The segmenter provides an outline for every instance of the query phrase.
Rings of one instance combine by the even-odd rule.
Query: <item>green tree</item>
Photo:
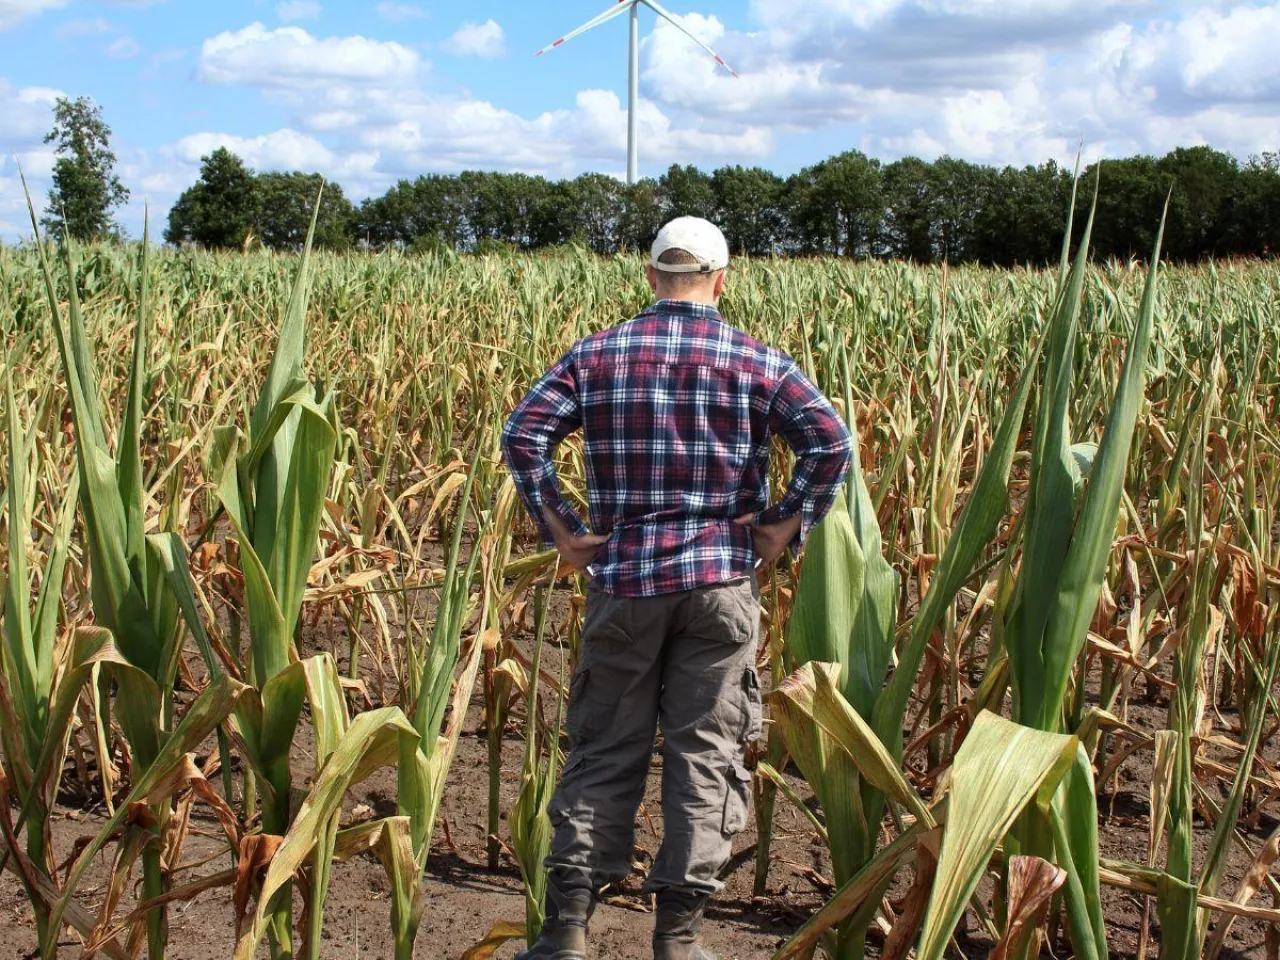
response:
[[[1021,264],[1043,265],[1056,262],[1061,253],[1061,229],[1070,202],[1071,174],[1051,160],[1043,164],[1021,168],[1007,167],[993,175],[987,192],[974,218],[970,255],[983,263],[1002,266]]]
[[[1232,207],[1232,248],[1236,253],[1251,256],[1274,256],[1280,252],[1280,153],[1271,152],[1250,158],[1240,171],[1236,183]]]
[[[1160,220],[1169,186],[1169,178],[1161,172],[1158,159],[1150,156],[1135,156],[1125,159],[1106,161],[1101,164],[1101,178],[1098,190],[1098,203],[1092,238],[1093,255],[1099,260],[1112,259],[1127,260],[1131,258],[1146,259],[1154,247],[1155,233]],[[1077,220],[1082,222],[1090,204],[1094,179],[1098,174],[1097,165],[1087,168],[1083,180],[1089,187],[1080,190],[1077,199]]]
[[[712,172],[711,184],[715,201],[714,219],[724,232],[730,249],[738,253],[760,256],[772,253],[783,234],[785,181],[770,171],[758,167],[726,166]]]
[[[930,166],[932,201],[933,244],[937,257],[943,261],[956,262],[975,259],[975,227],[981,211],[989,198],[993,174],[991,169],[943,155]]]
[[[337,183],[325,182],[321,174],[268,172],[260,174],[255,179],[258,213],[255,225],[257,235],[264,246],[277,250],[301,249],[306,237],[316,199],[322,185],[324,190],[316,225],[315,246],[341,250],[350,246],[354,238],[356,211]]]
[[[1194,261],[1230,253],[1232,206],[1240,168],[1234,157],[1206,146],[1174,149],[1158,162],[1158,169],[1166,178],[1171,189],[1169,222],[1166,231],[1165,248],[1170,259]]]
[[[933,184],[930,165],[918,157],[910,156],[887,165],[883,171],[884,197],[887,209],[882,239],[885,252],[892,257],[911,260],[920,263],[928,263],[934,260],[933,237]]]
[[[165,236],[166,241],[174,244],[195,243],[208,248],[234,248],[242,246],[253,229],[258,213],[259,197],[254,175],[241,159],[223,146],[201,159],[201,172],[197,182],[181,194],[170,211]]]
[[[50,232],[60,235],[64,232],[81,241],[99,239],[119,231],[111,213],[129,198],[129,192],[115,173],[116,157],[110,147],[111,131],[103,119],[101,108],[89,97],[79,97],[73,100],[60,96],[55,103],[53,129],[44,138],[45,144],[54,144],[57,157],[53,171],[53,185],[49,192],[43,224]]]
[[[657,234],[664,222],[664,215],[658,183],[652,179],[642,179],[635,184],[624,188],[623,211],[618,227],[618,246],[633,252],[648,253]]]
[[[856,151],[848,151],[807,168],[790,178],[787,185],[788,208],[794,239],[804,252],[824,252],[847,256],[868,256],[876,251],[886,211],[880,163]]]
[[[662,205],[664,221],[683,216],[710,218],[714,216],[715,206],[715,196],[710,177],[692,165],[682,166],[673,164],[659,179],[658,187]]]
[[[408,248],[420,243],[442,245],[456,250],[463,244],[467,204],[463,199],[459,178],[443,175],[425,175],[412,180],[401,180],[380,197],[365,201],[358,216],[358,232],[361,239],[373,246],[395,245]]]
[[[612,253],[618,249],[619,226],[623,216],[625,191],[625,185],[615,178],[604,174],[588,173],[580,176],[571,182],[571,202],[578,235],[594,251],[601,254]]]

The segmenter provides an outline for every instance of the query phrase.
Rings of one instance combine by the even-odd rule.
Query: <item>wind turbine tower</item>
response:
[[[639,9],[641,5],[646,6],[700,46],[712,56],[716,62],[736,78],[738,74],[708,45],[689,31],[656,0],[617,0],[616,5],[539,51],[536,55],[540,56],[571,39],[625,13],[629,14],[628,134],[628,151],[627,178],[628,184],[635,184],[639,177],[637,115],[639,91]]]

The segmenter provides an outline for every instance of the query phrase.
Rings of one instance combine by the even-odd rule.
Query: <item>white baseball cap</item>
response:
[[[720,229],[706,219],[686,216],[672,220],[660,230],[652,246],[651,257],[653,267],[660,271],[671,273],[712,273],[726,268],[729,264],[729,249],[724,236]],[[669,250],[680,250],[693,256],[698,262],[687,264],[670,264],[660,262],[659,258]]]

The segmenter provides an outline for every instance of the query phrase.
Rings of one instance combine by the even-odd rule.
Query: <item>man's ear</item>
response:
[[[651,263],[645,266],[646,277],[650,287],[656,294],[658,287],[658,279],[657,272]]]
[[[714,286],[714,296],[717,300],[722,296],[728,270],[729,269],[725,268],[717,273]]]

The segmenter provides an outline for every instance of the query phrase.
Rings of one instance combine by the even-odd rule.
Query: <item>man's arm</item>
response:
[[[502,437],[504,456],[522,501],[536,524],[544,547],[556,546],[574,566],[584,567],[597,547],[608,538],[594,536],[562,495],[551,454],[558,444],[581,425],[572,350],[548,371],[525,396],[507,420]]]
[[[780,500],[752,519],[757,549],[766,563],[776,559],[789,543],[796,550],[831,508],[847,476],[853,441],[841,417],[823,394],[794,364],[781,379],[770,410],[770,427],[788,444],[796,458],[791,480],[787,490]]]

